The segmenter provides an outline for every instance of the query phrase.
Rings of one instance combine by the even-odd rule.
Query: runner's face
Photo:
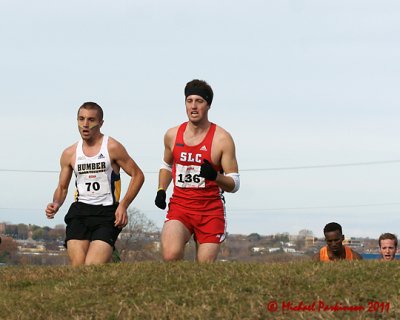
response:
[[[95,136],[100,133],[100,129],[103,123],[103,121],[99,119],[97,110],[87,109],[83,108],[79,110],[78,117],[78,125],[79,131],[83,140],[89,140],[93,138]]]
[[[185,102],[187,115],[190,122],[197,123],[204,119],[208,119],[208,111],[210,107],[209,106],[206,100],[204,100],[201,96],[195,95],[191,95],[187,97]]]
[[[342,243],[344,239],[344,237],[340,232],[339,230],[335,230],[337,231],[326,232],[325,234],[325,238],[327,245],[331,252],[339,252],[342,248],[343,247]]]
[[[380,245],[380,252],[382,256],[382,259],[387,261],[394,260],[397,249],[395,245],[395,240],[387,239],[383,240],[381,240]]]

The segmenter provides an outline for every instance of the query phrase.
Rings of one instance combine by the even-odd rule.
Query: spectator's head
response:
[[[344,235],[342,233],[342,229],[341,225],[335,222],[332,222],[327,224],[324,228],[324,232],[325,240],[330,251],[336,253],[341,252],[343,249],[343,245],[342,243],[344,239]]]
[[[396,254],[398,241],[397,237],[393,234],[389,233],[385,233],[380,236],[378,241],[379,243],[379,249],[382,256],[382,260],[389,261],[394,260]]]

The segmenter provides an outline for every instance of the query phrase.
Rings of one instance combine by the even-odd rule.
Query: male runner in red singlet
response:
[[[128,223],[127,210],[129,205],[137,195],[144,181],[143,173],[121,144],[113,138],[103,135],[100,130],[103,123],[103,110],[99,105],[93,102],[86,102],[79,108],[77,119],[81,140],[64,150],[60,159],[61,169],[58,186],[55,191],[52,203],[48,204],[45,210],[47,218],[52,219],[62,205],[66,198],[71,177],[74,171],[76,178],[76,185],[75,200],[64,219],[67,225],[66,230],[66,243],[68,255],[73,266],[105,263],[110,261],[116,239],[121,230]],[[131,178],[128,189],[123,199],[119,202],[120,192],[120,171],[121,167]]]
[[[236,192],[240,185],[234,142],[230,134],[222,128],[209,121],[208,114],[213,98],[213,92],[211,88],[204,80],[194,80],[186,84],[185,91],[185,102],[188,121],[167,131],[164,137],[165,146],[163,163],[159,173],[159,184],[155,204],[162,209],[166,209],[166,191],[172,180],[174,184],[173,194],[169,202],[169,207],[162,232],[161,239],[163,257],[166,262],[183,259],[185,246],[193,233],[197,246],[197,253],[196,258],[198,262],[212,262],[216,260],[220,245],[225,239],[226,226],[224,202],[222,192]]]
[[[324,228],[324,233],[327,246],[322,247],[320,251],[314,255],[314,260],[326,262],[332,261],[343,260],[360,260],[362,259],[361,255],[351,249],[350,247],[343,245],[344,236],[342,233],[342,228],[340,224],[333,222],[327,224]]]

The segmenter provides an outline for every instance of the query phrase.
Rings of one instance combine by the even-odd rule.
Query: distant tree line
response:
[[[57,225],[54,229],[47,226],[43,227],[38,226],[29,224],[30,225],[24,224],[5,224],[5,230],[4,235],[11,237],[16,240],[25,240],[30,239],[38,241],[62,241],[65,236],[65,229],[64,225]]]
[[[4,237],[4,235],[1,239],[0,252],[0,263],[7,263],[11,261],[15,260],[17,249],[17,243],[10,237]]]

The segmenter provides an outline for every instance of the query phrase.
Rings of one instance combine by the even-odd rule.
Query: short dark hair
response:
[[[186,97],[193,94],[199,95],[204,98],[207,102],[209,106],[211,105],[213,98],[213,91],[211,87],[206,81],[197,79],[194,79],[186,84],[184,92]]]
[[[342,229],[341,225],[335,222],[330,222],[332,223],[329,223],[325,226],[323,231],[324,233],[324,234],[328,232],[336,231],[340,231],[340,233],[342,233]]]
[[[391,233],[384,233],[382,234],[381,234],[378,241],[379,243],[379,247],[381,247],[381,240],[394,240],[396,249],[398,244],[398,240],[396,236],[397,235],[395,235]]]
[[[103,120],[103,110],[97,103],[93,102],[85,102],[79,107],[78,112],[78,116],[81,109],[92,110],[97,110],[98,115],[100,119],[100,121]]]

